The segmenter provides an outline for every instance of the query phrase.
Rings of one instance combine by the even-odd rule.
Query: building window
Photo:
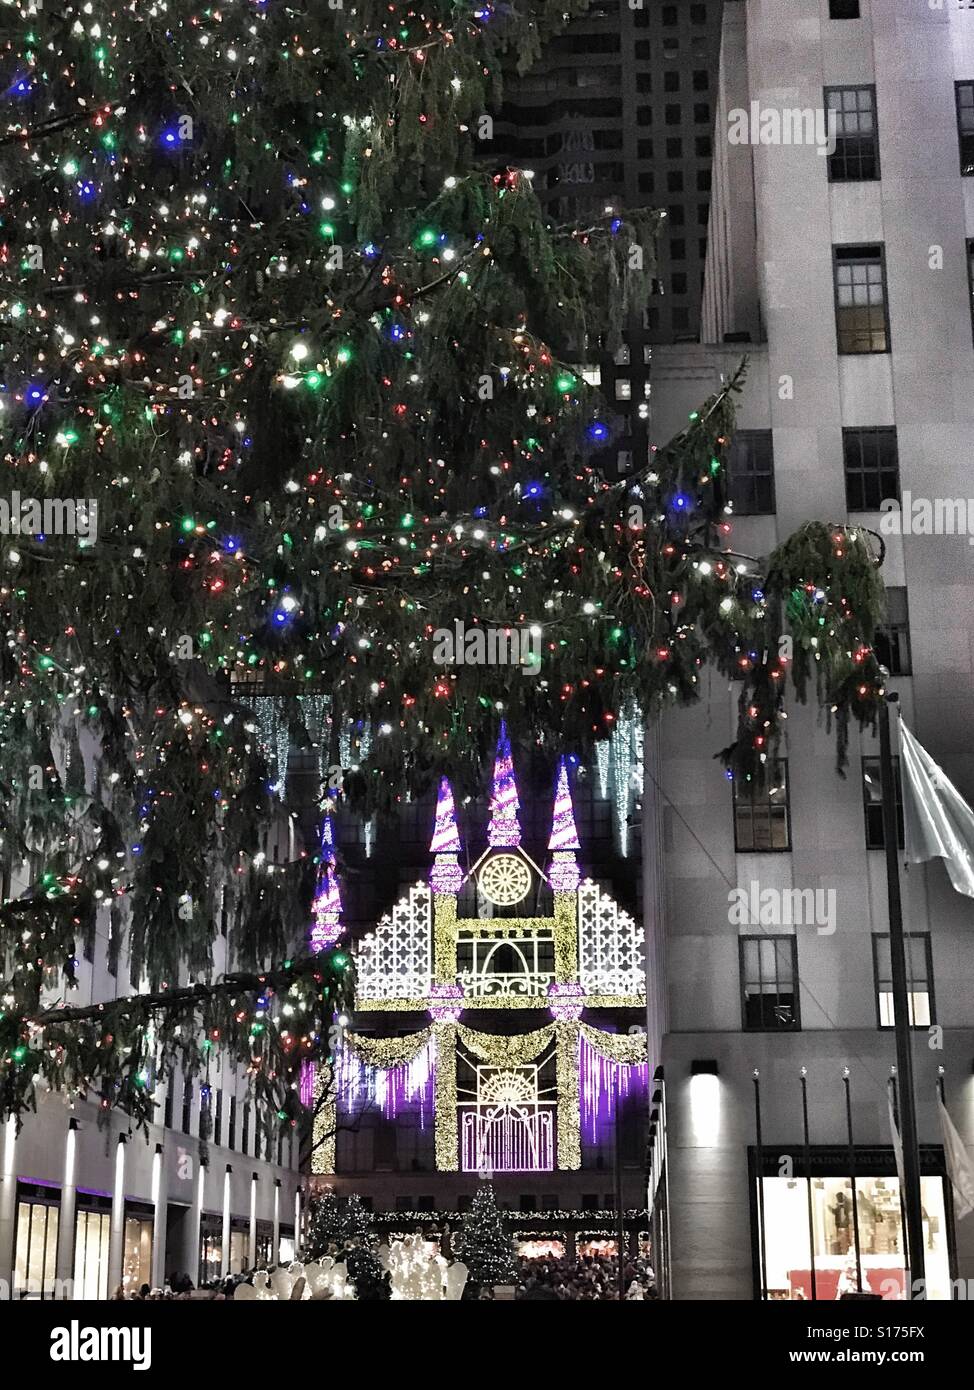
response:
[[[740,958],[743,1030],[748,1031],[791,1031],[800,1029],[797,981],[797,942],[794,936],[740,937]]]
[[[682,158],[683,152],[683,146],[682,137],[667,137],[665,143],[666,158],[671,159],[678,159]]]
[[[223,1093],[222,1089],[217,1089],[215,1096],[215,1102],[213,1128],[213,1142],[220,1146],[222,1142],[223,1104]]]
[[[934,1004],[931,941],[929,933],[906,933],[904,937],[910,1026],[916,1028],[927,1028],[935,1019]],[[894,1024],[894,1012],[890,944],[890,934],[872,934],[877,1007],[877,1023],[879,1028],[892,1028]]]
[[[895,427],[867,427],[842,430],[847,509],[851,512],[862,511],[880,511],[883,501],[898,498],[899,492],[897,433]]]
[[[108,1275],[110,1228],[110,1210],[78,1210],[76,1217],[74,1272],[74,1295],[75,1299],[105,1301],[108,1297]]]
[[[787,761],[779,758],[767,769],[764,785],[733,782],[733,792],[735,851],[740,852],[786,851],[791,849]]]
[[[829,182],[873,180],[880,178],[880,169],[875,86],[843,86],[825,88],[825,105],[830,134],[834,127],[835,148],[827,160]]]
[[[173,1123],[174,1095],[174,1077],[171,1073],[166,1082],[166,1092],[164,1108],[164,1127],[171,1130]]]
[[[243,1103],[241,1152],[246,1155],[249,1150],[250,1110],[249,1104]]]
[[[53,1203],[19,1200],[17,1206],[16,1245],[14,1277],[14,1297],[43,1299],[54,1295],[53,1285],[56,1274],[56,1257],[59,1215],[59,1207]]]
[[[875,632],[874,647],[878,660],[893,676],[903,676],[912,674],[907,593],[906,587],[890,587],[886,589],[887,605],[887,621]]]
[[[193,1092],[193,1086],[191,1080],[184,1076],[183,1085],[181,1128],[183,1133],[191,1134],[191,1123]]]
[[[878,757],[862,757],[863,792],[866,845],[867,849],[880,850],[885,848],[882,809],[882,787],[880,761]],[[898,757],[894,757],[894,774],[895,804],[898,846],[901,850],[904,846],[904,833],[902,792]]]
[[[838,350],[840,354],[885,353],[889,351],[889,333],[884,250],[880,244],[834,247],[834,270]]]
[[[151,1265],[153,1218],[147,1211],[132,1213],[126,1210],[124,1222],[122,1281],[123,1288],[130,1295],[136,1294],[141,1286],[151,1282]]]
[[[531,1194],[521,1194],[519,1197],[519,1210],[524,1213],[538,1211],[538,1206],[537,1197]]]
[[[829,0],[829,19],[837,20],[860,19],[860,0]]]
[[[969,239],[966,246],[967,252],[967,259],[969,291],[972,325],[972,335],[974,335],[974,239]]]
[[[229,1100],[228,1129],[227,1147],[231,1149],[235,1149],[236,1131],[236,1124],[237,1102],[235,1096],[231,1096]]]
[[[771,430],[740,430],[734,433],[727,455],[727,496],[737,515],[766,515],[775,511],[773,452],[773,436]]]
[[[961,171],[964,176],[974,175],[974,82],[957,82],[955,86],[955,90]]]
[[[680,91],[680,76],[679,71],[665,71],[663,89],[665,93],[675,93]]]

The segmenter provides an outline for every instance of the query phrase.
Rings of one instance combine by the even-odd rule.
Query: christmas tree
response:
[[[502,1215],[497,1206],[492,1184],[484,1183],[478,1188],[469,1211],[464,1218],[462,1230],[462,1260],[468,1269],[470,1281],[483,1287],[491,1287],[516,1282],[517,1270],[511,1238],[505,1231]]]
[[[344,1256],[349,1279],[355,1286],[356,1296],[359,1301],[389,1301],[392,1296],[390,1272],[384,1270],[378,1257],[369,1249],[360,1246],[349,1249]]]
[[[844,739],[850,717],[872,718],[880,686],[871,641],[883,594],[866,536],[839,526],[808,525],[760,567],[729,551],[723,473],[738,377],[701,408],[678,438],[619,480],[604,468],[614,420],[579,368],[591,352],[612,351],[627,308],[647,293],[655,216],[613,209],[584,227],[547,225],[526,173],[487,165],[479,138],[508,54],[524,64],[585,0],[503,6],[358,0],[354,6],[198,5],[194,0],[93,10],[77,0],[53,8],[22,0],[0,16],[10,84],[4,136],[0,324],[5,367],[0,416],[10,524],[1,538],[0,829],[5,868],[30,867],[30,891],[0,910],[5,1005],[0,1024],[0,1116],[30,1107],[37,1078],[145,1119],[153,1113],[150,1077],[203,1069],[216,1046],[245,1062],[260,1100],[286,1123],[296,1122],[301,1063],[326,1051],[330,1022],[349,991],[347,955],[320,933],[306,950],[315,865],[269,863],[264,837],[279,815],[289,743],[314,745],[350,804],[371,813],[450,774],[465,794],[477,784],[503,708],[513,729],[552,731],[583,754],[633,698],[647,712],[698,699],[705,664],[742,680],[740,735],[724,755],[733,775],[760,777],[780,728],[786,674],[829,704]],[[93,1008],[42,1009],[43,985],[72,985],[75,959],[100,932],[141,993]],[[513,680],[509,664],[443,663],[435,656],[457,625],[532,636],[541,664]],[[237,971],[213,983],[213,943],[230,920]],[[516,829],[516,805],[494,808],[506,834]]]
[[[311,1201],[309,1208],[303,1254],[306,1260],[317,1259],[334,1251],[334,1247],[341,1249],[350,1241],[361,1247],[369,1247],[374,1239],[369,1215],[357,1194],[342,1196],[332,1191],[327,1191]]]

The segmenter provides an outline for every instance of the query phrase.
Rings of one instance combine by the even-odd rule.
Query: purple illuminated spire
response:
[[[549,880],[555,891],[573,892],[577,890],[580,880],[575,851],[580,849],[571,796],[566,759],[562,757],[559,762],[554,808],[552,829],[548,847],[552,854],[552,863],[549,870]]]
[[[498,741],[493,774],[488,833],[488,844],[492,847],[518,847],[521,842],[521,829],[518,819],[519,802],[510,743],[505,724],[502,720]]]
[[[313,922],[309,934],[309,943],[312,951],[316,953],[333,946],[344,930],[341,921],[342,905],[338,881],[335,871],[336,857],[331,815],[326,813],[323,818],[321,838],[321,858],[312,909]]]
[[[462,884],[464,875],[457,858],[461,845],[452,790],[447,778],[443,777],[439,785],[435,823],[430,848],[435,857],[430,874],[430,882],[434,894],[457,894]]]

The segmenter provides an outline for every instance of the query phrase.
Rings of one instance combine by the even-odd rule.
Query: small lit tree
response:
[[[517,1273],[512,1241],[505,1230],[502,1214],[498,1208],[492,1184],[484,1183],[475,1195],[470,1212],[465,1216],[462,1231],[462,1258],[468,1269],[470,1282],[490,1287],[515,1281]]]

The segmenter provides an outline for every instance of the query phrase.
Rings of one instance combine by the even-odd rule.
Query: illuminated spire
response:
[[[548,876],[552,887],[557,892],[575,892],[579,886],[580,876],[575,853],[580,847],[575,821],[566,760],[563,756],[559,762],[555,796],[552,829],[548,847],[553,854]]]
[[[521,842],[521,829],[518,819],[519,802],[510,743],[505,724],[502,720],[498,741],[493,776],[488,833],[488,844],[492,847],[518,847]]]
[[[577,851],[581,848],[578,838],[575,821],[566,760],[564,755],[559,762],[555,796],[552,830],[548,846],[550,851]]]
[[[448,778],[442,777],[439,787],[434,828],[430,848],[435,857],[430,876],[432,891],[439,894],[452,894],[458,892],[463,880],[463,871],[458,863],[457,856],[461,849],[461,845],[452,790]]]
[[[313,920],[309,935],[309,943],[312,951],[316,953],[335,945],[344,928],[341,921],[342,905],[338,880],[335,872],[336,858],[334,837],[331,814],[327,812],[323,817],[321,837],[321,857],[312,909]]]

